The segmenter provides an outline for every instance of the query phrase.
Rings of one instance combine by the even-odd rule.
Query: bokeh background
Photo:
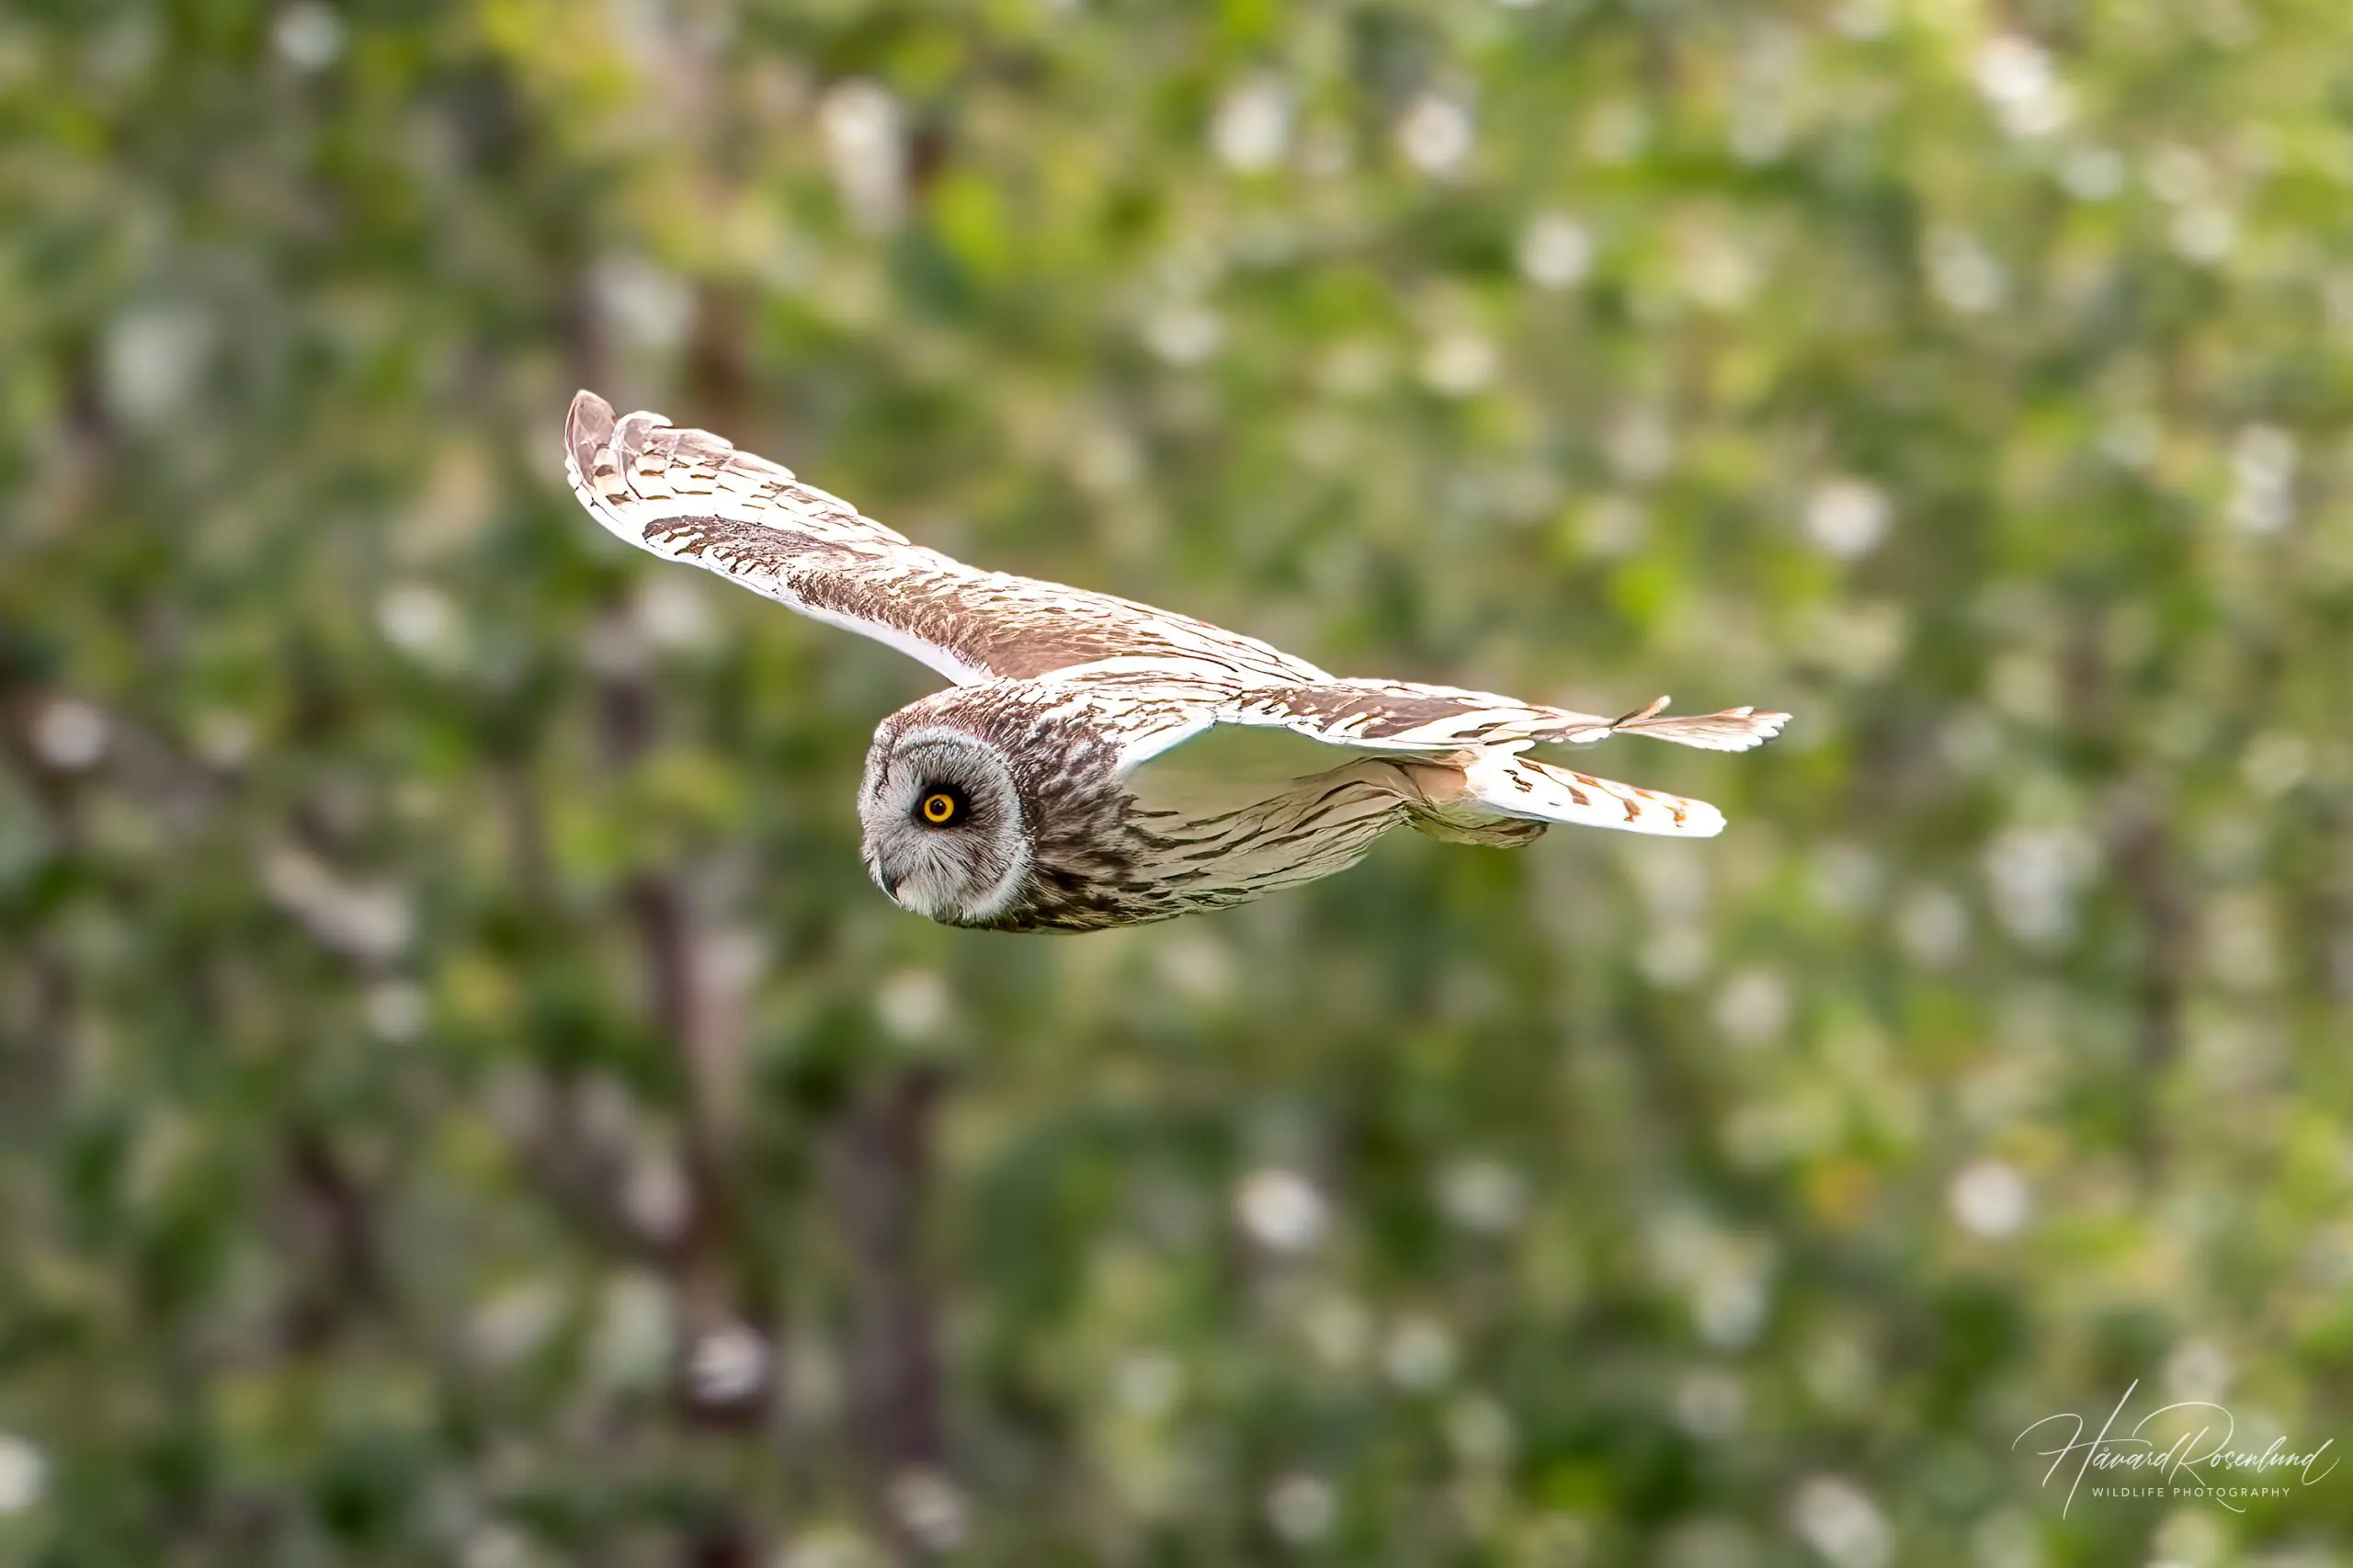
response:
[[[0,44],[0,1561],[47,1565],[1348,1564],[1737,1568],[2347,1562],[2353,1471],[2249,1504],[2064,1499],[2012,1440],[2040,1415],[2211,1397],[2257,1439],[2353,1439],[2353,14],[2337,0],[1823,0],[1820,4],[940,0],[10,0]],[[897,656],[610,541],[564,490],[558,429],[578,385],[721,430],[934,545],[1229,622],[1347,672],[1442,679],[1601,708],[1758,702],[1799,715],[1781,744],[1736,759],[1620,743],[1596,767],[1722,802],[1733,827],[1704,846],[1561,831],[1517,854],[1397,838],[1355,872],[1229,915],[1077,939],[953,933],[892,910],[860,872],[853,793],[872,724],[929,680]]]

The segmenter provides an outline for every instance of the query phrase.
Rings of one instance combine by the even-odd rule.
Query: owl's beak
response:
[[[897,903],[897,889],[904,879],[904,872],[893,870],[883,863],[878,862],[870,868],[870,876],[886,896]]]

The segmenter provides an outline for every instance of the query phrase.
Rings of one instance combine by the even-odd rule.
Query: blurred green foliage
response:
[[[934,1553],[982,1564],[2046,1565],[2346,1562],[2353,1472],[2251,1502],[2065,1499],[2012,1439],[2039,1416],[2213,1396],[2256,1441],[2353,1439],[2353,15],[2337,0],[1587,0],[1156,4],[1132,0],[8,0],[0,38],[0,1561],[51,1565],[701,1563],[844,1568]],[[905,660],[612,543],[563,489],[558,426],[578,384],[720,430],[943,549],[1221,619],[1346,672],[1436,678],[1617,710],[1654,696],[1794,710],[1782,744],[1734,760],[1620,744],[1597,767],[1723,803],[1733,830],[1699,846],[1562,832],[1512,855],[1397,838],[1355,872],[1229,915],[1068,940],[948,932],[892,910],[862,878],[852,793],[873,722],[927,686]]]

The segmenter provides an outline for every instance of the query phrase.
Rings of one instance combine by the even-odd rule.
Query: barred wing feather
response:
[[[582,391],[572,404],[565,433],[566,471],[580,502],[608,531],[641,549],[710,570],[812,617],[870,637],[906,653],[960,685],[998,678],[1025,678],[1113,658],[1148,658],[1227,680],[1297,682],[1328,678],[1312,664],[1209,623],[1102,594],[967,565],[860,515],[855,507],[710,432],[676,426],[650,411],[618,417],[604,399]]]
[[[1344,765],[1348,757],[1390,757],[1429,824],[1473,832],[1499,822],[1558,823],[1675,836],[1713,836],[1725,825],[1722,812],[1706,802],[1570,770],[1523,754],[1546,742],[1587,744],[1620,734],[1642,734],[1714,751],[1746,750],[1777,734],[1788,716],[1744,708],[1690,717],[1664,715],[1665,699],[1617,720],[1455,688],[1380,681],[1334,681],[1277,688],[1190,691],[1166,680],[1143,684],[1138,674],[1075,671],[1063,677],[1075,685],[1100,681],[1107,711],[1120,713],[1129,740],[1122,764],[1142,793],[1312,776]],[[1245,739],[1271,733],[1290,736],[1289,750]]]

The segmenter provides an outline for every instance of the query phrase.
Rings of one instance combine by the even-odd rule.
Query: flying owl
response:
[[[903,908],[949,925],[1012,931],[1104,929],[1230,906],[1347,869],[1399,824],[1449,841],[1517,846],[1561,823],[1693,838],[1719,834],[1724,818],[1707,803],[1585,775],[1529,755],[1534,745],[1581,745],[1631,733],[1720,752],[1748,750],[1777,734],[1788,715],[1744,707],[1694,718],[1665,714],[1665,698],[1616,720],[1447,686],[1338,677],[1268,644],[1193,619],[1102,594],[976,568],[915,543],[776,464],[646,411],[620,417],[597,395],[580,392],[566,421],[565,466],[579,500],[606,528],[636,547],[717,573],[813,618],[879,640],[929,665],[954,684],[893,712],[878,726],[858,794],[864,865],[880,889]]]

